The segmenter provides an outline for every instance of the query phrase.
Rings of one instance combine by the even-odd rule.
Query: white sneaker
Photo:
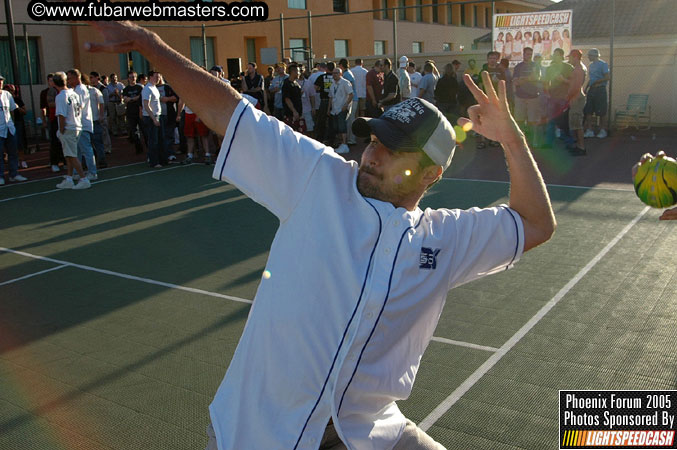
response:
[[[88,172],[86,176],[87,180],[91,181],[95,181],[98,180],[98,174],[93,174]]]
[[[336,153],[341,154],[349,153],[350,151],[349,147],[345,144],[342,144],[335,149]]]
[[[72,180],[73,179],[68,179],[66,178],[60,183],[56,185],[56,188],[61,189],[72,189],[74,188],[74,184]]]
[[[19,182],[25,181],[29,180],[25,177],[19,174],[18,173],[15,177],[11,177],[9,178],[10,182]]]
[[[602,139],[607,137],[608,135],[606,130],[605,129],[601,129],[597,135],[596,137]]]
[[[0,186],[4,185],[5,183],[5,182],[4,178],[0,178]]]
[[[58,165],[52,165],[51,167],[51,171],[55,173],[60,172],[61,169],[60,168]]]
[[[595,137],[595,133],[590,129],[587,129],[584,134],[584,138],[590,138]]]
[[[75,190],[80,190],[87,189],[91,187],[91,183],[90,182],[87,178],[83,178],[72,188]]]

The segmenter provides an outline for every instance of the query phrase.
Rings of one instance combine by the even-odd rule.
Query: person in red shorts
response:
[[[199,137],[203,149],[205,154],[205,158],[204,162],[208,165],[213,163],[209,145],[209,130],[205,125],[181,99],[178,106],[178,112],[176,120],[178,123],[180,120],[181,111],[185,110],[184,133],[187,144],[187,155],[182,164],[190,164],[193,162],[195,146],[195,138]]]

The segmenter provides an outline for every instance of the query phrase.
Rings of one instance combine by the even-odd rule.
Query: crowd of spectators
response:
[[[337,153],[348,153],[357,142],[350,126],[357,116],[375,117],[407,98],[420,97],[434,104],[454,123],[476,102],[462,80],[466,73],[482,88],[481,71],[488,71],[496,88],[499,80],[505,80],[511,110],[534,147],[553,148],[556,136],[563,139],[573,155],[586,155],[584,138],[606,138],[607,87],[610,69],[596,48],[589,51],[590,70],[581,61],[582,52],[570,50],[567,63],[562,48],[553,48],[551,65],[542,67],[542,56],[529,47],[523,47],[521,62],[512,69],[502,52],[491,51],[481,67],[471,58],[466,68],[457,59],[445,65],[441,73],[432,59],[419,65],[402,55],[396,68],[389,58],[377,59],[368,70],[360,58],[355,59],[352,67],[347,59],[317,63],[312,68],[288,59],[267,68],[267,76],[259,75],[256,63],[251,62],[240,76],[228,81],[221,66],[212,67],[210,72],[242,93],[258,108],[286,123],[294,129],[335,148]],[[47,75],[48,87],[40,93],[41,124],[50,140],[50,167],[56,173],[67,170],[64,187],[79,186],[98,179],[97,168],[107,167],[106,156],[112,152],[111,137],[125,135],[137,155],[146,152],[148,164],[156,168],[178,162],[176,148],[186,155],[181,163],[192,163],[201,159],[206,164],[213,164],[212,149],[218,149],[222,138],[210,131],[180,98],[160,73],[137,74],[133,69],[128,72],[126,83],[120,82],[117,74],[103,75],[95,71],[85,74],[76,69],[67,71],[65,85],[60,87],[55,81],[56,74]],[[8,154],[9,181],[25,181],[18,169],[23,163],[18,156],[21,149],[28,149],[23,121],[26,109],[14,85],[3,86],[4,79],[0,76],[2,111],[0,115],[0,152]],[[75,157],[68,156],[74,150],[64,148],[64,133],[67,129],[77,131]],[[475,143],[478,149],[499,145],[478,135]],[[0,185],[5,183],[3,158],[0,158]],[[73,103],[59,110],[58,96]]]

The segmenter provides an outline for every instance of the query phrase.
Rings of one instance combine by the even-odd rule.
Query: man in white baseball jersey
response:
[[[67,174],[62,182],[55,186],[60,189],[86,189],[91,187],[90,181],[85,175],[78,154],[78,144],[82,129],[82,119],[81,121],[82,110],[81,97],[71,89],[69,89],[66,83],[67,80],[65,72],[57,72],[53,78],[53,82],[58,92],[55,100],[56,106],[56,114],[58,121],[58,130],[57,135],[62,145],[63,153],[67,163]],[[80,178],[78,184],[74,185],[72,176],[74,168]]]
[[[174,74],[179,92],[210,127],[225,137],[213,174],[217,178],[232,183],[281,220],[245,329],[224,379],[210,407],[209,449],[294,449],[299,448],[402,449],[442,448],[401,414],[395,402],[410,394],[422,354],[431,338],[450,288],[487,274],[510,268],[524,252],[550,239],[556,223],[543,182],[523,135],[509,113],[504,82],[500,82],[498,96],[487,77],[488,94],[484,94],[467,76],[466,81],[479,103],[469,111],[476,131],[502,143],[511,173],[510,205],[471,210],[421,209],[417,206],[424,193],[451,163],[455,145],[453,127],[433,105],[417,97],[398,104],[376,119],[357,119],[353,127],[357,135],[372,137],[359,163],[345,160],[328,147],[299,134],[244,102],[239,94],[167,46],[156,34],[130,23],[98,22],[92,24],[104,34],[105,43],[85,45],[91,50],[123,53],[137,49],[161,71]]]

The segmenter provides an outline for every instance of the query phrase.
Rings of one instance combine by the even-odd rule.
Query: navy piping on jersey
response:
[[[519,248],[519,230],[516,219],[515,218],[512,211],[504,206],[500,206],[503,208],[508,212],[513,220],[515,226],[516,236],[516,245],[514,255],[510,262],[506,267],[507,271],[513,263],[517,255]]]
[[[404,236],[411,230],[415,230],[420,224],[425,214],[422,214],[417,224],[413,227],[407,227],[401,236],[394,258],[391,269],[386,296],[378,316],[370,333],[362,349],[352,374],[343,392],[337,411],[337,416],[338,416],[346,393],[355,375],[364,352],[379,322],[388,300],[395,266]]]
[[[231,138],[228,148],[225,155],[222,167],[221,167],[219,179],[222,179],[225,168],[226,162],[233,144],[235,134],[239,125],[241,119],[243,115],[247,108],[247,106],[245,105],[236,122]]]
[[[365,288],[373,257],[378,244],[379,243],[382,229],[382,222],[379,214],[376,208],[368,201],[367,202],[375,211],[379,221],[379,230],[377,239],[371,252],[367,268],[365,274],[360,294],[351,316],[344,330],[341,340],[337,349],[321,390],[313,407],[305,422],[300,434],[294,447],[295,450],[300,442],[310,419],[319,404],[332,372],[338,356],[346,337],[347,333],[360,305]]]

